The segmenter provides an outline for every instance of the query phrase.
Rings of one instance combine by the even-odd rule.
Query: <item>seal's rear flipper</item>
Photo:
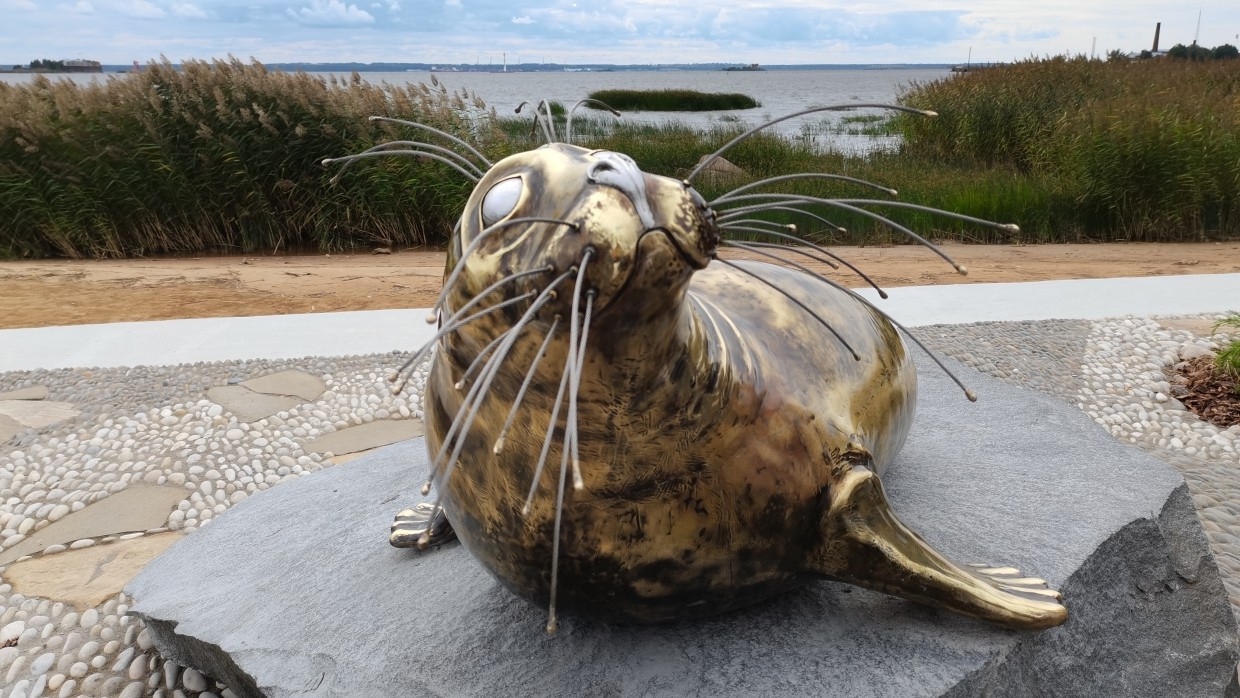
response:
[[[1031,629],[1057,626],[1067,620],[1067,610],[1059,603],[1060,593],[1046,588],[1043,580],[1020,576],[1019,571],[1011,567],[977,566],[968,571],[951,563],[896,518],[885,497],[878,477],[866,467],[856,466],[831,487],[829,510],[824,516],[823,542],[810,561],[814,570],[828,577],[926,604],[941,607],[1009,627]]]
[[[390,544],[395,547],[425,549],[429,547],[438,547],[456,539],[456,535],[442,508],[424,502],[398,513],[393,522],[389,539]],[[427,542],[420,543],[419,539],[429,531]]]

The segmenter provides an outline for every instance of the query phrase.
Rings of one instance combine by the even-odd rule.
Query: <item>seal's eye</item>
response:
[[[523,180],[519,177],[513,177],[501,181],[496,184],[485,194],[481,206],[482,224],[487,227],[491,226],[510,215],[516,208],[524,189]]]

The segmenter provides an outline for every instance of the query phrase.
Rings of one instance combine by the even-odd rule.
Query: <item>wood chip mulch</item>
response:
[[[1188,361],[1186,366],[1180,373],[1186,382],[1183,386],[1187,393],[1178,397],[1186,407],[1202,419],[1222,428],[1226,428],[1240,423],[1240,394],[1237,380],[1214,368],[1213,357],[1199,357]]]

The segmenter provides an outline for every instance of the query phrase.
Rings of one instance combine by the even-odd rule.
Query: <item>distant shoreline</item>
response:
[[[532,73],[585,72],[725,71],[737,73],[784,71],[950,69],[956,64],[946,63],[839,64],[762,64],[762,71],[739,70],[741,64],[729,63],[655,64],[572,64],[528,63],[503,65],[495,64],[397,63],[295,63],[265,63],[268,69],[285,72],[340,73],[404,72]],[[133,64],[104,64],[101,71],[0,69],[3,74],[73,74],[94,73],[119,74],[135,72]],[[179,69],[179,63],[172,66]]]

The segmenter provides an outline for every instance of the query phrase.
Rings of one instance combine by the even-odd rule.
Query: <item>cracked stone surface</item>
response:
[[[317,400],[327,388],[322,379],[309,373],[293,370],[289,370],[245,381],[239,384],[255,392],[271,395],[283,395],[299,397],[303,401],[309,402]]]
[[[302,371],[287,370],[242,382],[238,384],[214,387],[207,391],[207,398],[234,414],[240,421],[247,423],[256,422],[286,411],[306,402],[314,402],[324,393],[326,386],[321,378]]]

